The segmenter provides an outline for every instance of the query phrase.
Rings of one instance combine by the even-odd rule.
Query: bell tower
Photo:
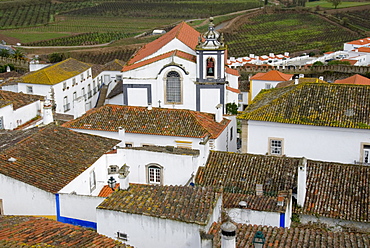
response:
[[[197,83],[209,83],[216,84],[214,83],[225,84],[225,52],[227,48],[223,41],[223,36],[215,30],[213,22],[213,18],[211,16],[208,31],[199,37],[199,41],[197,47],[196,47],[197,69],[196,79]]]

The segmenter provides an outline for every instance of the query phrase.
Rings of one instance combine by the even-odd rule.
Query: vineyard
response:
[[[252,54],[260,55],[267,54],[271,52],[277,53],[305,51],[324,51],[339,50],[343,48],[343,43],[352,40],[360,38],[357,34],[334,24],[328,22],[313,14],[307,13],[298,13],[294,12],[290,13],[280,13],[260,15],[251,19],[235,30],[228,30],[224,33],[225,41],[229,47],[229,55],[237,57]]]
[[[134,54],[137,49],[119,49],[121,50],[116,50],[112,51],[99,53],[85,52],[75,52],[68,55],[78,60],[83,61],[87,63],[98,64],[105,64],[116,59],[118,59],[124,61],[128,61],[130,57]]]
[[[347,12],[341,12],[334,14],[335,17],[342,20],[346,20],[347,24],[350,24],[356,26],[356,27],[366,31],[370,31],[370,24],[369,19],[370,13],[370,9],[364,9],[366,10],[362,10]]]

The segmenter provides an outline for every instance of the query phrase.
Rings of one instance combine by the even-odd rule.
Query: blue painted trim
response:
[[[280,213],[280,227],[286,228],[285,227],[285,213]]]
[[[56,220],[59,221],[60,221],[60,203],[59,194],[55,194],[56,208]]]
[[[200,90],[203,89],[219,89],[220,95],[220,104],[223,104],[223,113],[224,111],[225,106],[224,101],[225,101],[224,98],[225,93],[224,90],[225,88],[223,84],[221,85],[215,85],[201,84],[197,84],[196,87],[196,111],[200,111],[201,106],[200,105],[201,100],[200,97]]]
[[[66,223],[70,224],[84,227],[88,228],[92,228],[96,230],[97,228],[97,223],[95,222],[88,221],[82,220],[71,218],[59,216],[59,220],[58,221],[65,223]]]
[[[123,105],[128,105],[128,89],[131,88],[146,88],[147,90],[147,100],[148,104],[153,104],[152,101],[152,95],[151,88],[151,84],[123,84]]]

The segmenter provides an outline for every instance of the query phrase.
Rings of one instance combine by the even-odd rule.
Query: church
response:
[[[179,24],[166,34],[140,48],[122,69],[122,94],[117,95],[115,102],[119,104],[131,106],[149,106],[167,108],[186,109],[211,113],[216,113],[216,106],[222,106],[224,114],[227,102],[238,104],[238,82],[239,72],[226,66],[227,54],[227,47],[224,43],[222,35],[215,30],[212,17],[210,22],[207,33],[201,34],[185,22]]]

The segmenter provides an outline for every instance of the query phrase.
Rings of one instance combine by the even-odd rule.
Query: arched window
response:
[[[215,65],[214,60],[211,56],[210,58],[207,58],[207,66],[206,71],[207,69],[206,74],[208,76],[215,76]]]
[[[170,71],[167,75],[166,80],[166,102],[171,103],[180,103],[181,101],[181,80],[180,75],[178,72],[174,71]]]
[[[150,184],[160,184],[164,183],[162,181],[162,168],[160,165],[154,164],[151,164],[147,165],[147,182]]]

